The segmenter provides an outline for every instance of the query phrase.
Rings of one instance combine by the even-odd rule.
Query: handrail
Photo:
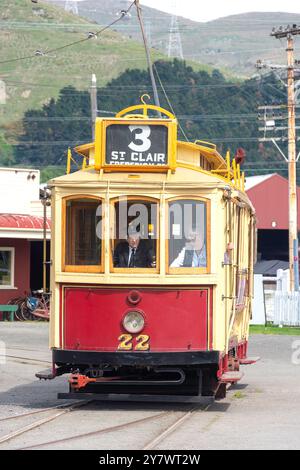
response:
[[[205,141],[197,139],[194,142],[195,144],[200,145],[206,146],[211,149],[216,150],[216,144],[214,144],[210,142]]]

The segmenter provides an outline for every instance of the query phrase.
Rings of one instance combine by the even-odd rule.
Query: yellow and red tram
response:
[[[141,104],[123,110],[113,118],[97,118],[95,126],[95,142],[77,147],[76,151],[83,159],[82,169],[50,181],[52,213],[51,292],[50,346],[53,352],[53,368],[51,372],[38,374],[40,378],[52,378],[69,372],[69,392],[60,394],[60,398],[127,398],[136,400],[199,401],[225,396],[227,383],[241,379],[240,365],[255,361],[247,356],[248,333],[253,289],[253,272],[255,212],[244,190],[244,177],[234,159],[230,161],[229,152],[224,160],[213,144],[201,141],[192,143],[177,141],[177,121],[169,111],[151,105]]]

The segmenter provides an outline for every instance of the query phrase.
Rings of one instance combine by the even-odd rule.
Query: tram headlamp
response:
[[[127,312],[123,319],[122,323],[125,330],[130,333],[139,333],[143,329],[145,325],[145,321],[144,317],[141,312],[134,310]]]

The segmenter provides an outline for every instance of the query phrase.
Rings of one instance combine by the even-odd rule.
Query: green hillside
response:
[[[69,43],[86,38],[89,32],[101,29],[99,25],[75,15],[65,12],[63,8],[39,0],[36,4],[28,0],[0,0],[0,91],[2,81],[5,85],[5,103],[0,98],[0,164],[10,164],[13,146],[17,144],[23,131],[22,124],[23,113],[30,109],[38,109],[50,102],[51,98],[57,98],[61,89],[70,85],[80,91],[89,89],[92,73],[97,74],[98,86],[102,86],[128,69],[146,69],[146,60],[143,44],[111,29],[107,30],[97,37],[51,54],[51,50]],[[34,55],[37,50],[45,52],[50,51],[48,55],[34,57],[29,59],[6,62],[8,60]],[[156,60],[164,57],[161,52],[152,49],[152,59]],[[195,68],[212,72],[212,67],[195,63]],[[102,23],[106,25],[117,18],[115,14]]]
[[[271,30],[275,26],[300,23],[300,14],[277,12],[252,12],[244,14],[234,15],[207,22],[196,22],[182,17],[178,17],[179,29],[181,36],[184,58],[222,69],[243,77],[249,77],[255,73],[255,64],[257,59],[264,59],[282,63],[286,62],[285,43],[270,37]],[[151,36],[152,46],[166,54],[171,20],[171,15],[142,5],[145,24]],[[130,3],[123,0],[85,0],[78,3],[78,7],[80,15],[102,24],[114,18],[117,12]],[[133,38],[140,40],[140,36],[135,17],[136,13],[132,10],[132,18],[125,22],[117,24],[115,29]],[[47,0],[56,2],[62,6],[61,0]],[[296,46],[300,47],[300,40],[296,38]],[[283,3],[282,8],[286,8]]]
[[[47,103],[51,97],[57,97],[60,89],[65,86],[72,85],[80,90],[89,88],[92,73],[96,73],[98,78],[98,84],[102,85],[128,68],[146,68],[145,54],[142,45],[115,32],[108,30],[99,37],[43,57],[35,57],[31,59],[1,64],[5,60],[34,54],[36,50],[46,51],[86,37],[88,32],[98,30],[96,26],[53,5],[49,5],[42,2],[34,4],[27,0],[1,0],[0,5],[0,79],[6,83],[6,105],[0,104],[0,125],[7,127],[12,123],[20,120],[25,110],[31,108],[38,108]],[[159,58],[162,54],[154,52],[154,57]]]

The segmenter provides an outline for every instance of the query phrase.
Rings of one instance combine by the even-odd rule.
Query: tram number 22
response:
[[[150,338],[148,335],[139,335],[133,339],[132,335],[128,334],[122,334],[122,335],[118,337],[119,344],[118,346],[118,350],[125,350],[130,351],[128,350],[144,351],[149,350],[150,346],[149,342]]]

